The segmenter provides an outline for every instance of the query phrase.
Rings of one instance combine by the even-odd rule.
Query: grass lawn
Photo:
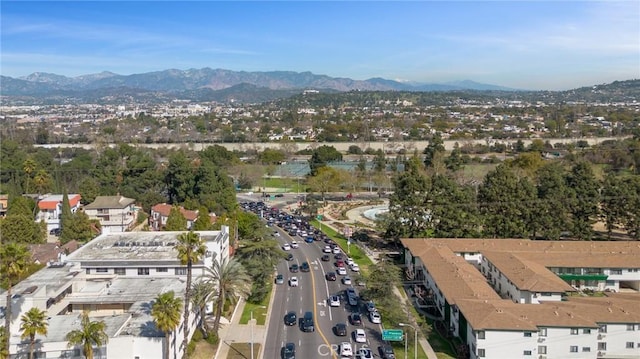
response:
[[[214,357],[216,353],[217,346],[210,344],[206,340],[202,340],[196,343],[196,348],[193,354],[188,358],[193,359],[210,359]]]
[[[251,352],[250,343],[231,343],[227,359],[247,359],[251,357]],[[258,343],[253,344],[254,357],[257,357],[262,345]]]
[[[262,187],[264,186],[270,188],[277,188],[280,190],[277,192],[287,192],[298,193],[296,192],[304,193],[306,190],[305,180],[298,181],[297,179],[289,178],[279,178],[265,177],[259,182],[261,183],[256,183],[257,186]]]
[[[348,255],[360,266],[362,270],[366,270],[369,266],[373,264],[372,260],[356,245],[351,245],[349,249]],[[348,247],[346,238],[337,232],[332,228],[326,225],[327,224],[322,224],[322,232],[324,233],[337,243],[341,247],[346,254],[347,252],[347,247]],[[320,222],[316,219],[310,221],[310,224],[316,228],[320,228]]]
[[[240,320],[239,324],[248,324],[251,317],[251,312],[253,309],[253,318],[256,319],[256,325],[264,325],[266,320],[267,313],[269,302],[271,295],[271,291],[260,304],[255,304],[246,302]],[[273,285],[271,289],[273,291]],[[266,308],[261,308],[264,306]]]

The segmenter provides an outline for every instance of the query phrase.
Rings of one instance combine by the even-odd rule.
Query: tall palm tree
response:
[[[180,298],[176,298],[173,291],[169,291],[158,295],[155,299],[151,310],[151,314],[153,317],[157,328],[165,334],[164,359],[169,359],[170,353],[169,354],[170,340],[173,332],[180,323],[180,314],[182,310],[182,302]]]
[[[182,265],[187,265],[187,278],[184,304],[185,308],[184,313],[184,328],[183,349],[184,347],[183,358],[187,359],[187,353],[186,349],[188,345],[189,324],[189,308],[191,291],[192,269],[193,263],[201,260],[205,255],[206,251],[206,247],[201,237],[196,232],[191,231],[180,234],[178,237],[176,248],[178,252],[178,258]]]
[[[48,324],[46,311],[43,311],[35,307],[33,307],[22,316],[20,329],[22,332],[21,339],[29,339],[30,343],[29,350],[29,358],[33,359],[35,343],[35,336],[38,334],[46,336],[48,333]]]
[[[208,327],[206,323],[206,306],[212,299],[216,293],[215,288],[212,283],[201,280],[199,280],[192,284],[191,293],[191,301],[194,307],[198,309],[198,314],[200,318],[200,327],[205,337],[209,336],[208,335]]]
[[[281,249],[280,245],[276,240],[270,239],[255,239],[251,240],[243,240],[241,246],[238,250],[238,255],[243,259],[249,260],[254,259],[259,259],[270,266],[276,265],[282,259],[286,258],[286,253]]]
[[[224,306],[227,298],[234,302],[241,297],[246,297],[250,293],[251,279],[240,262],[236,259],[230,260],[226,259],[220,262],[215,259],[211,268],[206,268],[203,280],[212,283],[215,287],[217,291],[217,299],[215,309],[215,315],[214,319],[213,332],[217,333]]]
[[[10,328],[12,316],[12,284],[16,281],[20,279],[27,269],[30,262],[30,253],[25,245],[12,242],[0,245],[0,277],[4,283],[7,289],[5,321],[4,329],[5,333],[4,351],[9,354],[10,336]]]
[[[108,336],[105,331],[106,325],[104,321],[91,321],[89,317],[89,311],[84,311],[81,317],[81,328],[67,333],[66,338],[69,348],[76,346],[82,346],[83,355],[84,355],[86,359],[93,359],[94,352],[93,347],[100,347],[104,345],[108,342]]]

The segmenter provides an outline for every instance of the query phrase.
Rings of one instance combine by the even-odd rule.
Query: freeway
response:
[[[342,284],[341,279],[345,276],[337,275],[337,281],[326,281],[326,272],[336,272],[335,254],[330,254],[330,261],[320,261],[325,243],[321,241],[307,243],[298,236],[293,236],[273,225],[273,230],[279,233],[278,239],[282,245],[296,240],[300,246],[287,251],[293,255],[293,261],[281,261],[277,266],[276,271],[284,276],[284,283],[273,285],[275,290],[263,354],[263,358],[281,358],[283,345],[290,342],[296,344],[296,358],[339,358],[338,346],[342,341],[352,344],[354,355],[360,347],[371,347],[375,353],[381,343],[381,325],[371,323],[366,315],[367,310],[361,302],[354,306],[349,306],[345,292],[349,286]],[[284,322],[285,314],[290,311],[295,311],[299,319],[308,311],[312,311],[315,321],[315,332],[302,332],[300,325],[287,326]],[[352,332],[358,328],[364,329],[367,337],[365,343],[356,343]],[[302,265],[306,261],[310,268],[310,272],[291,273],[289,269],[292,264]],[[353,325],[347,320],[351,312],[362,312],[362,325]],[[337,336],[333,330],[336,323],[344,323],[347,327],[347,336]],[[329,307],[328,298],[333,295],[340,295],[340,307]],[[300,280],[297,287],[288,286],[288,280],[294,275]],[[347,269],[352,278],[355,273]]]

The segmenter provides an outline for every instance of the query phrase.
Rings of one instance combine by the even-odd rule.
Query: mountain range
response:
[[[408,83],[378,78],[363,80],[355,80],[347,78],[338,78],[305,72],[280,71],[258,72],[235,71],[220,69],[203,68],[199,69],[180,70],[172,69],[161,71],[127,75],[121,75],[110,72],[104,72],[73,77],[69,77],[50,73],[36,72],[24,77],[16,78],[1,76],[1,96],[70,96],[77,95],[81,92],[119,93],[124,89],[137,92],[151,92],[170,93],[176,95],[187,94],[191,97],[199,97],[222,90],[228,90],[241,84],[244,90],[252,89],[273,90],[285,94],[292,90],[311,89],[322,91],[335,91],[340,92],[357,90],[368,91],[436,91],[481,90],[515,91],[511,88],[474,82],[469,80],[439,84]]]

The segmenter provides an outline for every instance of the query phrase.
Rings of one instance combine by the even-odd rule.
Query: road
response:
[[[347,302],[345,291],[348,286],[341,284],[342,276],[338,275],[337,281],[327,281],[325,276],[327,272],[336,271],[334,254],[331,254],[331,261],[325,262],[321,261],[323,242],[305,243],[303,239],[297,236],[293,238],[277,227],[271,227],[280,233],[278,239],[282,244],[296,240],[299,244],[299,248],[290,250],[295,260],[288,262],[283,260],[277,267],[277,271],[285,277],[285,284],[274,285],[275,291],[264,348],[264,358],[281,358],[281,350],[285,343],[292,342],[296,344],[296,358],[340,358],[336,353],[338,344],[345,341],[351,343],[355,353],[360,347],[369,346],[375,353],[381,342],[381,328],[379,324],[372,324],[365,315],[366,309],[360,305],[352,308]],[[305,312],[310,311],[314,314],[316,330],[310,333],[303,332],[298,325],[288,327],[284,323],[284,316],[289,311],[295,311],[300,318]],[[354,311],[363,313],[363,326],[356,326],[349,324],[348,315]],[[364,328],[367,335],[367,343],[355,343],[352,333],[356,328]],[[294,263],[300,265],[305,261],[310,264],[310,272],[290,273],[289,266]],[[339,322],[347,324],[347,337],[337,337],[333,331],[333,326]],[[337,294],[341,296],[341,307],[332,307],[328,306],[328,296]],[[287,280],[292,276],[297,276],[299,280],[299,287],[290,287]],[[348,275],[352,277],[354,273],[348,270]]]

